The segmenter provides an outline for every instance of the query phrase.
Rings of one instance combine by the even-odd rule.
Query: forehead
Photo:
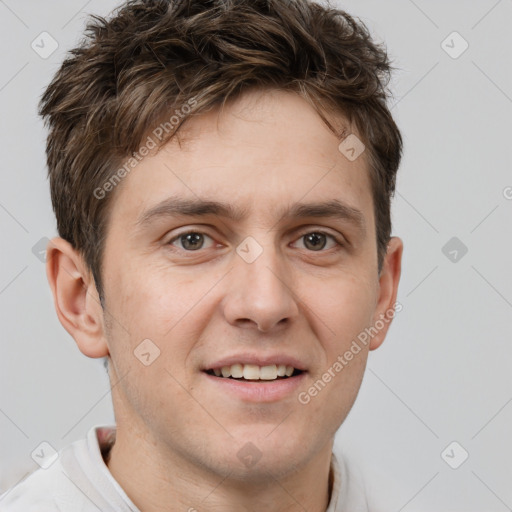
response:
[[[372,224],[372,201],[366,154],[362,153],[356,160],[350,161],[338,148],[340,142],[324,123],[314,108],[297,95],[289,92],[266,91],[249,93],[226,105],[222,111],[213,111],[188,119],[178,137],[172,139],[155,154],[145,157],[123,181],[121,189],[117,191],[113,213],[140,225],[159,212],[177,210],[170,198],[181,198],[180,212],[196,213],[201,210],[240,221],[244,220],[250,215],[281,217],[295,204],[294,213],[300,215],[307,211],[296,204],[316,205],[317,211],[321,203],[329,203],[331,210],[348,217],[368,227]]]

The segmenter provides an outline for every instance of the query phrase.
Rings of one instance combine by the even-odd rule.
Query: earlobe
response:
[[[54,303],[57,315],[61,323],[66,330],[75,340],[80,351],[90,358],[106,357],[109,353],[104,330],[103,313],[94,281],[81,255],[66,240],[57,237],[50,241],[47,248],[46,269],[48,281],[54,298]]]
[[[378,296],[373,325],[377,332],[372,338],[369,349],[374,350],[380,346],[384,340],[395,313],[395,307],[397,294],[401,273],[401,264],[403,249],[403,243],[401,239],[397,237],[392,237],[389,242],[386,255],[384,260],[381,274],[379,278],[379,296]]]

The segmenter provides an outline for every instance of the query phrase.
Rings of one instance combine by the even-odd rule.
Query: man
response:
[[[88,437],[62,450],[57,458],[6,493],[0,501],[0,510],[11,511],[282,511],[333,512],[367,510],[366,497],[343,460],[332,453],[334,435],[352,408],[362,380],[368,353],[382,344],[395,311],[403,242],[391,235],[390,207],[403,141],[386,105],[390,65],[385,50],[373,43],[365,27],[343,12],[304,0],[171,1],[152,0],[127,2],[108,20],[97,17],[88,26],[87,37],[63,64],[41,100],[41,114],[49,125],[47,156],[52,197],[59,234],[48,246],[47,273],[60,321],[86,357],[108,358],[116,425],[91,428]]]

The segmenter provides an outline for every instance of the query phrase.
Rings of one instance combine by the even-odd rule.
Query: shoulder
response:
[[[112,434],[116,431],[111,427],[95,427],[91,428],[86,438],[80,439],[67,446],[50,458],[44,459],[45,463],[42,467],[31,473],[20,482],[0,496],[0,512],[81,512],[98,511],[97,503],[103,506],[102,510],[111,510],[103,497],[101,489],[107,493],[110,483],[107,475],[108,471],[102,460],[102,452],[108,448],[108,444],[112,441]]]
[[[69,512],[82,510],[79,508],[70,508],[69,505],[75,506],[76,502],[76,489],[72,489],[72,482],[66,477],[59,459],[46,469],[39,468],[30,474],[15,486],[8,490],[0,496],[0,512],[54,512],[64,510],[60,507],[68,506]]]

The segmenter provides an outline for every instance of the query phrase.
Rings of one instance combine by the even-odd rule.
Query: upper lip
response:
[[[297,358],[286,354],[275,354],[265,355],[265,356],[252,353],[241,353],[239,354],[231,355],[207,364],[202,370],[208,370],[220,368],[227,366],[231,366],[235,364],[251,364],[259,366],[282,365],[291,366],[298,370],[305,371],[306,369],[305,365]]]

